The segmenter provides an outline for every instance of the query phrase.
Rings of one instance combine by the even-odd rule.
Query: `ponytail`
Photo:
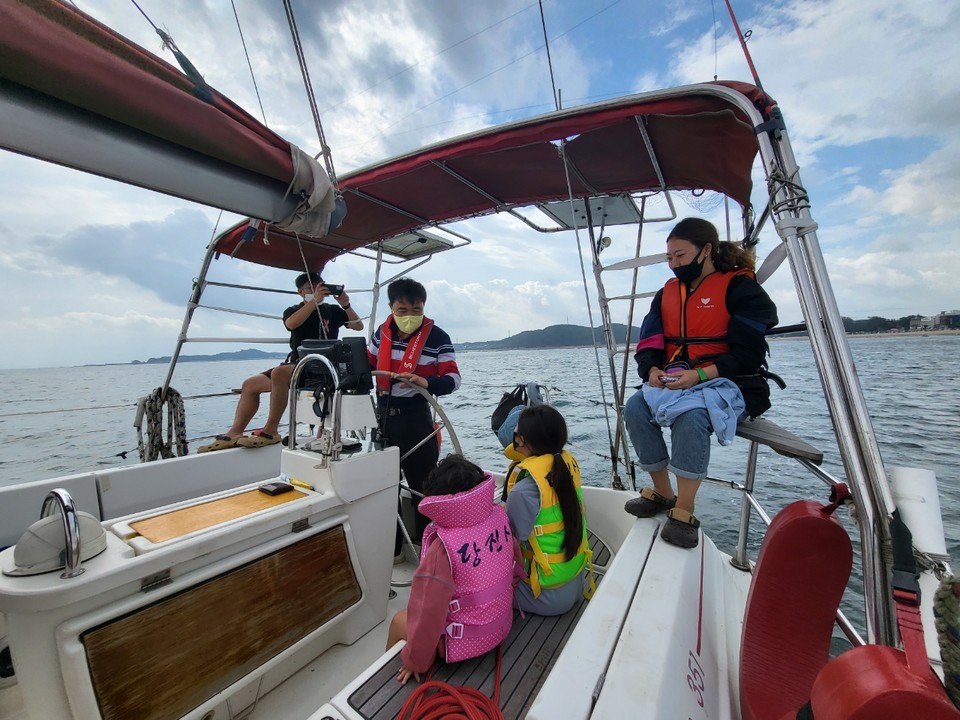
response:
[[[583,525],[583,520],[580,502],[570,471],[560,452],[553,454],[553,467],[547,475],[547,479],[557,496],[563,519],[564,529],[564,552],[566,560],[570,560],[576,556],[582,543]]]
[[[564,552],[567,562],[575,557],[580,549],[584,528],[584,521],[580,502],[571,473],[563,458],[562,452],[568,438],[567,427],[562,415],[552,406],[544,404],[526,407],[518,417],[516,433],[521,436],[533,455],[552,455],[553,459],[552,468],[546,477],[549,484],[556,494],[562,515],[564,527]]]
[[[728,272],[742,268],[755,269],[755,260],[754,256],[740,245],[733,242],[725,241],[720,243],[713,256],[714,267],[721,272]]]

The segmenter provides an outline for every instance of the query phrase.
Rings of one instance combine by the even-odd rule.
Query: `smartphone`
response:
[[[344,285],[339,285],[333,284],[323,283],[323,287],[324,287],[329,291],[332,296],[337,297],[341,295],[344,291],[345,287]]]
[[[294,489],[293,485],[283,482],[274,481],[259,486],[259,490],[264,493],[272,496],[291,491]]]

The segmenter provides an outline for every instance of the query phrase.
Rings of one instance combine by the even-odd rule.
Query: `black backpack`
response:
[[[527,404],[527,396],[526,389],[524,384],[518,384],[512,391],[504,393],[501,399],[491,415],[491,428],[495,434],[503,424],[511,410],[518,406]]]

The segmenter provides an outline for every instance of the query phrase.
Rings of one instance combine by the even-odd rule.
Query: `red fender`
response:
[[[829,660],[830,642],[836,613],[852,567],[852,549],[849,537],[840,522],[814,501],[798,501],[784,508],[774,519],[766,533],[755,567],[744,618],[740,659],[740,695],[743,720],[769,720],[793,716],[809,699],[814,680]]]
[[[960,715],[929,665],[916,671],[908,666],[906,654],[901,650],[885,646],[869,645],[851,649],[830,662],[817,676],[811,692],[811,706],[815,720],[956,720]]]

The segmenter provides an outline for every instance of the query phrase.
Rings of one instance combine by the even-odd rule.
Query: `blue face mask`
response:
[[[689,285],[698,279],[702,272],[705,259],[700,259],[699,262],[696,258],[689,263],[672,269],[672,271],[679,281]]]

